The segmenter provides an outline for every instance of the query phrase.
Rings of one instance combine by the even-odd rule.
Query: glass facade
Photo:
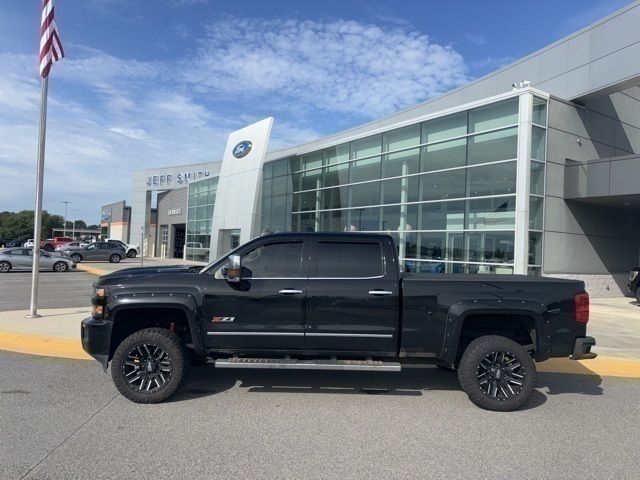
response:
[[[262,232],[295,231],[356,231],[390,233],[396,240],[405,270],[417,272],[479,273],[513,273],[515,269],[516,189],[519,164],[527,165],[530,175],[528,226],[521,218],[529,247],[528,261],[523,262],[525,271],[537,273],[541,270],[543,225],[547,112],[546,100],[532,96],[533,104],[531,131],[531,150],[520,159],[518,151],[518,133],[521,129],[520,97],[516,96],[504,100],[399,128],[303,155],[277,160],[264,165],[262,191]]]
[[[188,206],[185,251],[185,259],[189,260],[206,262],[209,261],[209,253],[213,213],[218,183],[218,177],[211,178],[190,183],[188,189]]]

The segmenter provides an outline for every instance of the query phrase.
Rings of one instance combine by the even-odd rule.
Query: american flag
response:
[[[41,21],[40,61],[39,69],[41,77],[47,77],[52,65],[59,60],[64,57],[64,53],[60,39],[58,34],[54,16],[54,9],[53,0],[43,0],[43,7]]]

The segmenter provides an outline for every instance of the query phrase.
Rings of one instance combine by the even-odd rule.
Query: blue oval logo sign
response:
[[[242,158],[249,154],[252,148],[252,142],[250,141],[243,141],[239,143],[233,148],[232,153],[235,158]]]

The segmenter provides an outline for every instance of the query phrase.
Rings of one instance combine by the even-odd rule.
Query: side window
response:
[[[260,246],[242,256],[243,276],[250,278],[261,278],[304,277],[305,273],[302,270],[303,261],[302,254],[303,244],[301,240],[298,242],[291,242],[273,243]]]
[[[343,278],[347,277],[354,278],[374,277],[384,275],[383,259],[382,248],[379,242],[364,243],[362,242],[346,242],[320,241],[318,244],[317,265],[318,271],[317,276],[323,278]]]
[[[112,248],[116,245],[113,246],[108,243],[100,243],[99,245],[99,249],[102,249],[107,250]]]
[[[86,247],[87,250],[94,250],[96,249],[96,245],[95,244],[91,244]]]
[[[22,249],[15,249],[7,252],[10,255],[24,255],[24,250]]]

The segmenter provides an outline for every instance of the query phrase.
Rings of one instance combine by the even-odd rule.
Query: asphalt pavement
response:
[[[459,389],[455,374],[433,368],[391,373],[251,371],[217,370],[210,365],[192,368],[185,385],[169,402],[157,405],[136,405],[119,396],[109,378],[95,362],[67,360],[0,352],[0,479],[235,478],[269,479],[280,478],[331,478],[564,479],[637,478],[637,460],[640,456],[638,409],[640,402],[640,381],[581,375],[540,373],[536,393],[523,410],[507,413],[486,412],[475,407]]]
[[[97,277],[88,273],[78,271],[56,272],[42,271],[39,276],[38,303],[39,308],[57,308],[90,306],[90,299],[92,291],[92,285]],[[6,273],[0,274],[0,311],[21,310],[30,308],[31,279],[31,272],[25,271],[13,271]]]

